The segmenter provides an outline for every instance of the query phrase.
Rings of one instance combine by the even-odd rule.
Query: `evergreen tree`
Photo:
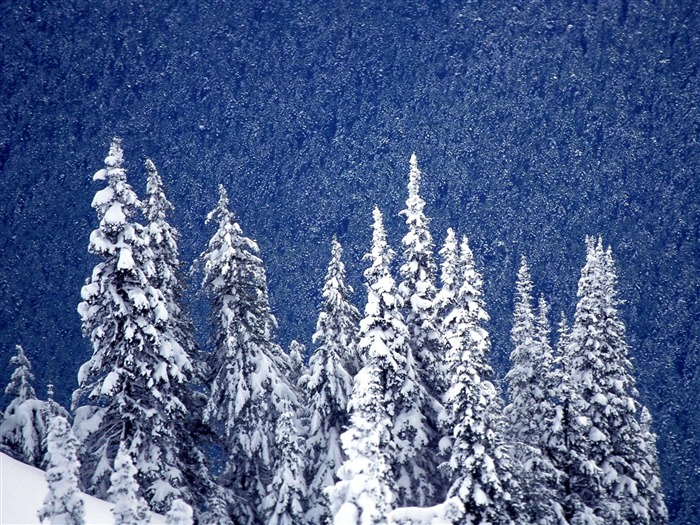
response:
[[[50,524],[73,525],[85,525],[85,512],[83,498],[78,487],[78,481],[80,464],[77,458],[77,451],[78,443],[71,431],[68,421],[62,416],[57,416],[52,419],[47,440],[48,467],[45,474],[48,487],[48,493],[38,514],[41,523],[48,519]]]
[[[202,507],[216,489],[209,473],[199,441],[203,439],[204,426],[201,420],[201,413],[207,397],[203,394],[205,367],[202,354],[194,338],[195,328],[181,303],[184,287],[178,246],[179,232],[168,220],[168,215],[175,209],[167,197],[162,179],[153,162],[147,158],[145,165],[147,176],[147,200],[145,204],[145,213],[147,221],[146,233],[153,258],[154,273],[151,279],[152,285],[160,290],[167,310],[167,326],[173,337],[187,356],[190,366],[177,380],[170,383],[171,394],[181,400],[186,410],[172,413],[169,425],[169,432],[178,445],[176,458],[183,477],[182,497]]]
[[[115,525],[138,525],[147,521],[149,516],[143,499],[138,496],[139,486],[135,478],[137,471],[132,459],[124,444],[120,444],[115,460],[113,471],[110,477],[111,484],[107,494],[110,501],[114,504],[112,509],[115,519]]]
[[[211,372],[211,394],[204,413],[206,421],[221,426],[228,462],[222,481],[234,491],[232,500],[234,516],[242,523],[255,523],[263,520],[261,502],[272,479],[273,459],[279,455],[273,439],[276,422],[284,400],[291,401],[296,407],[296,396],[287,379],[291,370],[286,355],[273,341],[273,333],[276,323],[270,311],[265,273],[262,261],[257,255],[258,247],[256,243],[243,235],[241,228],[228,208],[228,196],[222,186],[217,207],[207,216],[207,222],[216,222],[218,227],[206,250],[200,257],[204,275],[203,286],[212,298],[213,349],[209,361]]]
[[[15,369],[5,390],[5,394],[9,396],[15,396],[10,402],[4,413],[0,427],[0,446],[3,451],[23,462],[38,467],[43,467],[45,463],[46,449],[46,441],[52,415],[61,415],[69,418],[67,411],[51,401],[43,401],[36,398],[36,394],[32,384],[34,377],[31,369],[31,365],[21,346],[16,345],[17,354],[10,359],[10,365],[14,365]]]
[[[387,243],[381,213],[375,208],[371,251],[365,257],[372,265],[364,272],[368,296],[364,318],[360,324],[360,348],[365,364],[355,377],[352,394],[348,407],[350,415],[350,427],[341,437],[344,452],[347,458],[337,473],[339,480],[328,492],[334,524],[372,525],[386,522],[386,517],[396,497],[396,475],[392,467],[397,463],[397,449],[393,421],[398,411],[398,401],[393,394],[404,385],[405,351],[407,332],[399,311],[399,303],[395,294],[395,283],[391,274],[390,265],[394,255]]]
[[[570,378],[566,401],[570,410],[567,440],[570,461],[566,466],[570,493],[567,509],[573,524],[587,519],[606,524],[645,524],[650,522],[650,501],[640,489],[648,484],[647,474],[650,470],[647,460],[639,452],[642,445],[642,430],[637,419],[638,403],[625,335],[625,326],[619,318],[615,271],[610,251],[604,252],[600,239],[587,238],[587,260],[579,279],[578,300],[572,332],[568,338],[566,361]]]
[[[154,286],[160,290],[167,307],[169,321],[174,337],[185,351],[193,364],[198,360],[200,351],[194,338],[194,326],[182,305],[182,295],[184,290],[178,244],[179,232],[168,220],[168,214],[173,211],[174,207],[167,197],[162,179],[153,162],[147,158],[145,165],[147,176],[147,192],[148,198],[145,204],[145,213],[148,223],[146,231],[150,248],[153,254],[154,275],[151,280]]]
[[[275,463],[275,473],[263,503],[267,518],[265,522],[269,525],[294,525],[304,522],[304,514],[307,490],[304,473],[305,459],[305,452],[302,439],[295,421],[295,414],[291,405],[288,401],[283,401],[282,406],[282,412],[278,420],[275,435],[275,442],[280,455]]]
[[[400,504],[421,506],[434,503],[436,490],[433,482],[437,472],[437,453],[439,437],[438,420],[442,407],[439,401],[445,387],[445,375],[442,366],[442,346],[435,305],[436,289],[435,282],[437,269],[433,259],[433,243],[429,228],[429,220],[424,213],[425,202],[419,194],[421,173],[418,167],[416,155],[411,155],[406,208],[399,213],[405,218],[408,231],[402,240],[404,260],[400,270],[403,280],[398,289],[402,301],[408,335],[407,367],[410,375],[414,375],[423,393],[417,400],[420,404],[419,409],[425,418],[424,429],[428,441],[416,450],[416,461],[425,477],[420,490],[401,490],[399,496]]]
[[[182,465],[178,458],[180,444],[172,430],[174,421],[184,419],[185,407],[178,395],[182,384],[192,367],[187,353],[179,343],[170,320],[169,306],[157,284],[155,258],[146,229],[134,220],[142,205],[127,181],[120,142],[115,138],[105,161],[106,167],[95,174],[94,179],[108,184],[94,196],[93,204],[101,224],[90,236],[89,251],[102,258],[81,293],[83,301],[78,308],[83,324],[83,333],[92,341],[93,355],[79,370],[79,387],[73,394],[74,408],[88,402],[94,406],[81,406],[76,414],[77,434],[82,442],[83,482],[93,494],[104,496],[107,492],[115,453],[120,446],[126,447],[139,464],[138,481],[152,508],[163,511],[167,509],[172,498],[180,496],[183,490]],[[88,420],[97,428],[82,425]]]
[[[306,522],[318,525],[326,523],[329,517],[328,504],[324,489],[333,485],[335,481],[334,475],[343,462],[343,456],[340,435],[348,426],[349,421],[347,409],[353,386],[353,375],[348,371],[356,368],[359,363],[357,348],[357,327],[359,323],[359,311],[349,303],[349,296],[352,290],[346,282],[344,265],[341,260],[342,247],[334,237],[332,243],[332,253],[323,289],[323,300],[313,339],[318,348],[310,358],[308,374],[302,377],[300,383],[309,402],[309,433],[306,444],[309,459],[307,465],[309,484],[308,497],[309,501]]]
[[[415,153],[411,157],[406,208],[399,213],[405,217],[408,230],[402,241],[404,249],[404,262],[400,270],[403,280],[399,287],[399,292],[404,302],[406,309],[405,321],[410,335],[410,344],[419,368],[421,381],[429,387],[429,392],[439,397],[441,393],[440,388],[444,386],[444,374],[440,366],[441,347],[434,308],[434,301],[436,294],[435,282],[437,269],[432,254],[434,246],[429,229],[429,220],[424,213],[425,202],[419,194],[421,175]]]
[[[443,332],[447,341],[446,367],[449,379],[449,387],[443,399],[445,410],[441,417],[445,434],[451,438],[451,457],[443,467],[451,481],[448,497],[458,496],[463,503],[466,511],[459,524],[514,523],[517,515],[517,484],[513,478],[512,462],[504,442],[502,423],[500,419],[501,404],[495,386],[489,381],[492,371],[486,360],[490,347],[489,335],[482,325],[489,320],[484,307],[481,277],[475,268],[472,253],[465,238],[462,242],[460,252],[460,286],[454,306],[443,320]]]
[[[548,307],[542,296],[539,303],[539,314],[536,319],[532,309],[532,292],[533,286],[526,260],[523,256],[517,280],[512,339],[514,347],[510,357],[512,366],[506,377],[510,402],[504,411],[514,448],[514,454],[520,467],[519,477],[523,490],[524,506],[532,523],[544,524],[557,523],[562,512],[560,499],[557,493],[558,481],[553,463],[550,443],[545,440],[550,432],[550,428],[556,416],[555,390],[558,385],[554,354],[549,341],[550,329],[547,317]]]
[[[180,499],[176,499],[172,501],[171,506],[166,515],[166,525],[193,525],[193,510],[187,503]]]

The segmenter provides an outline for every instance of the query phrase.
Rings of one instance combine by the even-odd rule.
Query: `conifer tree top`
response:
[[[419,195],[421,175],[418,165],[417,157],[414,151],[411,156],[410,161],[409,181],[408,185],[409,197],[407,204],[409,208],[413,207],[418,212],[422,211],[425,204],[424,200]]]
[[[379,208],[375,206],[373,213],[373,237],[371,251],[364,256],[365,259],[370,260],[372,265],[363,273],[370,286],[383,277],[390,277],[390,266],[395,254],[392,249],[388,246],[386,238],[386,231],[383,222],[383,217]]]
[[[10,364],[16,367],[11,377],[10,381],[5,390],[5,395],[15,395],[16,397],[12,404],[17,406],[27,400],[36,398],[35,390],[30,383],[34,380],[34,376],[31,370],[31,365],[21,345],[16,345],[17,354],[10,359]]]
[[[147,193],[149,197],[147,205],[146,214],[148,221],[153,222],[166,222],[166,217],[168,212],[174,209],[173,205],[166,197],[162,179],[157,170],[155,165],[151,159],[146,159],[145,166],[147,173]]]
[[[441,266],[441,279],[443,286],[448,285],[453,288],[459,288],[458,271],[457,273],[459,255],[458,252],[458,246],[456,234],[452,228],[448,228],[444,244],[439,253],[443,259]]]
[[[207,216],[205,223],[207,224],[213,221],[218,221],[220,226],[234,221],[234,214],[229,209],[229,200],[227,192],[223,185],[219,185],[219,199],[217,205]]]

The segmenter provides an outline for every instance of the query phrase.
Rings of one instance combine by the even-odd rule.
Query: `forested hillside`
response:
[[[700,418],[694,405],[700,387],[698,230],[700,226],[698,126],[700,9],[695,2],[617,2],[422,2],[407,4],[358,2],[330,7],[322,2],[202,2],[187,6],[177,2],[64,2],[60,4],[5,2],[0,7],[0,73],[3,97],[0,124],[0,335],[1,384],[8,384],[15,344],[22,343],[35,368],[37,391],[45,398],[44,384],[54,382],[57,400],[66,405],[77,384],[78,367],[91,356],[90,344],[80,336],[80,289],[96,262],[85,250],[96,219],[90,204],[97,188],[90,180],[113,136],[122,136],[131,184],[145,196],[144,157],[154,158],[176,210],[172,216],[182,235],[181,257],[188,265],[204,250],[211,231],[202,222],[216,201],[218,183],[224,184],[247,232],[258,241],[267,268],[271,308],[277,317],[283,347],[295,338],[311,346],[332,234],[342,242],[355,304],[364,304],[361,258],[370,244],[369,217],[374,204],[381,205],[391,243],[398,247],[404,232],[398,212],[404,208],[407,158],[417,151],[423,173],[422,191],[435,240],[441,244],[448,225],[467,235],[483,274],[495,370],[503,378],[510,352],[514,284],[522,255],[526,255],[535,281],[550,300],[553,314],[563,310],[572,318],[585,235],[602,233],[615,250],[624,318],[642,402],[650,408],[659,440],[662,475],[672,523],[689,525],[699,513]],[[192,311],[199,327],[206,326],[206,301],[198,300]]]

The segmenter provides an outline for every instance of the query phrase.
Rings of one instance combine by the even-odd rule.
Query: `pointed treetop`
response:
[[[530,296],[533,290],[533,285],[529,267],[526,256],[524,254],[521,258],[521,265],[517,277],[517,289],[520,295],[526,294]]]
[[[93,179],[95,181],[104,180],[106,179],[111,182],[124,181],[126,180],[126,171],[122,168],[123,160],[123,151],[121,145],[121,139],[115,137],[112,140],[108,156],[104,160],[105,167],[94,174]]]
[[[465,265],[469,265],[470,269],[474,269],[474,258],[473,253],[469,245],[468,238],[467,236],[463,236],[461,241],[460,248],[460,261]]]
[[[460,252],[459,257],[461,273],[459,280],[460,285],[459,296],[461,301],[468,296],[482,300],[483,294],[483,283],[481,274],[477,271],[472,250],[469,245],[468,238],[463,235],[460,247]],[[481,321],[488,321],[488,315],[482,306],[474,312]],[[472,307],[469,306],[470,312]]]
[[[385,235],[383,221],[383,217],[379,207],[375,205],[373,212],[373,217],[374,221],[373,226],[374,235],[373,240],[377,239],[380,234],[385,240]]]
[[[380,279],[390,274],[390,266],[394,256],[393,250],[387,245],[386,232],[383,222],[382,212],[375,206],[373,213],[374,222],[373,223],[373,236],[371,250],[369,253],[365,254],[364,259],[372,262],[371,266],[364,272],[365,277],[370,285],[374,284]]]
[[[458,249],[458,243],[456,233],[452,228],[447,228],[446,237],[443,246],[439,252],[443,259],[443,262],[441,266],[443,275],[447,268],[457,268],[459,256]],[[445,275],[440,276],[445,278]]]
[[[120,167],[123,162],[123,151],[121,145],[121,139],[115,136],[112,140],[110,147],[109,154],[105,159],[105,164],[110,167]]]
[[[408,198],[406,202],[407,209],[401,212],[401,215],[406,215],[408,221],[412,222],[416,220],[416,218],[411,218],[412,214],[418,213],[421,219],[427,224],[427,219],[421,215],[426,202],[420,197],[419,192],[420,188],[421,172],[419,168],[416,155],[413,153],[410,160],[410,164],[408,188]]]
[[[336,235],[333,235],[331,242],[331,260],[335,262],[335,265],[342,264],[341,260],[343,252],[343,248]]]
[[[205,223],[206,225],[210,222],[218,220],[219,224],[222,225],[233,220],[233,214],[229,209],[229,199],[225,188],[221,183],[219,186],[219,199],[217,205],[207,216]]]
[[[147,173],[147,193],[149,197],[146,212],[147,218],[150,222],[165,221],[167,212],[175,209],[165,195],[163,183],[154,163],[150,159],[146,159],[145,166]]]
[[[453,228],[449,227],[446,232],[445,245],[446,246],[457,246],[457,241],[456,234]]]
[[[10,364],[16,366],[11,379],[5,390],[5,395],[16,395],[17,399],[11,405],[17,406],[27,400],[36,398],[35,390],[30,383],[34,380],[34,376],[31,370],[31,365],[21,345],[16,345],[17,354],[10,359]]]
[[[411,155],[410,166],[411,164],[411,170],[409,173],[409,179],[411,182],[415,182],[416,186],[415,189],[415,193],[418,193],[418,184],[420,181],[420,168],[418,168],[418,159],[414,151]]]

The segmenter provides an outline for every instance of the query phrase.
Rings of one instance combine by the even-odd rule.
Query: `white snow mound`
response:
[[[43,471],[15,460],[4,454],[0,453],[0,524],[7,525],[40,524],[37,514],[43,503],[44,498],[48,490]],[[83,494],[86,512],[86,524],[91,525],[113,525],[114,519],[111,510],[112,503]],[[152,514],[151,524],[165,524],[165,519],[162,515]]]

